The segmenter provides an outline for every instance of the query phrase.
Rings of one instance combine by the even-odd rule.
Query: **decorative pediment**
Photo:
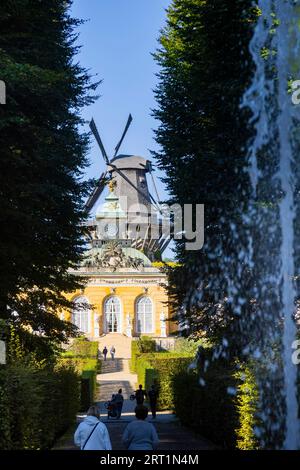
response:
[[[123,249],[120,243],[116,241],[111,241],[105,244],[104,248],[100,250],[93,250],[85,261],[83,265],[86,267],[101,268],[108,268],[115,272],[119,268],[133,268],[139,270],[145,266],[145,262],[141,256],[131,256],[126,254],[125,249]],[[137,254],[139,252],[136,250]]]

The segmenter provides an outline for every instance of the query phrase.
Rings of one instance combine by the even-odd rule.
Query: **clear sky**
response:
[[[151,54],[158,46],[157,40],[166,20],[166,8],[170,5],[170,0],[73,0],[72,16],[87,20],[79,29],[80,36],[78,42],[82,47],[78,59],[83,66],[89,69],[91,74],[102,80],[98,92],[101,96],[95,103],[84,110],[83,115],[87,121],[94,117],[108,156],[112,154],[121,136],[129,114],[133,115],[133,121],[121,148],[120,153],[140,155],[147,158],[151,158],[149,150],[156,150],[157,146],[154,140],[153,130],[158,124],[151,115],[151,109],[156,106],[153,91],[157,82],[156,74],[158,68]],[[96,143],[93,141],[90,156],[91,165],[87,172],[87,177],[99,177],[105,167],[102,157]],[[162,200],[167,197],[162,184],[158,181],[159,193]],[[171,256],[170,250],[166,250],[165,256]],[[150,182],[149,183],[150,191],[154,193]],[[162,175],[156,171],[157,176]]]
[[[155,75],[158,68],[151,54],[158,46],[157,40],[160,29],[164,26],[166,14],[165,9],[171,0],[74,0],[72,12],[73,16],[88,20],[79,28],[80,36],[78,41],[82,48],[78,58],[81,64],[90,70],[92,75],[98,74],[98,78],[103,80],[99,88],[100,97],[95,104],[88,107],[84,112],[84,117],[89,121],[93,115],[108,155],[112,153],[120,138],[130,112],[134,119],[119,152],[150,157],[149,149],[155,149],[156,145],[153,138],[153,128],[158,124],[151,116],[151,108],[156,107],[153,92],[157,79]],[[104,163],[94,141],[91,150],[91,166],[88,171],[89,176],[98,177],[100,171],[104,169]]]

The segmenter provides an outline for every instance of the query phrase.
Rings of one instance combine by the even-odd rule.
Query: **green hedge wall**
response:
[[[94,401],[96,390],[96,383],[97,371],[95,370],[84,370],[82,371],[81,380],[81,396],[80,409],[81,411],[85,411],[91,406]]]
[[[254,432],[254,428],[261,424],[257,416],[259,397],[259,392],[253,370],[255,366],[247,364],[248,365],[240,365],[239,369],[235,376],[238,382],[237,385],[237,394],[235,402],[239,418],[239,423],[236,430],[237,442],[236,447],[241,450],[255,450],[259,449],[259,442]]]
[[[131,354],[130,369],[132,373],[136,373],[136,365],[137,357],[141,354],[138,340],[133,340],[131,343]]]
[[[148,391],[153,383],[158,387],[158,410],[162,410],[173,409],[174,405],[174,391],[173,380],[174,376],[180,372],[184,373],[195,356],[188,354],[179,354],[164,352],[159,353],[144,354],[137,356],[136,365],[136,370],[139,382]]]
[[[98,342],[94,341],[90,341],[85,338],[77,338],[72,344],[68,351],[64,352],[60,360],[64,363],[74,367],[81,377],[80,396],[80,411],[86,411],[93,402],[95,397],[97,384],[96,380],[97,376],[97,373],[101,373],[101,362],[98,358]]]
[[[140,352],[143,353],[149,353],[156,352],[156,341],[152,338],[148,336],[141,336],[139,340],[138,340]]]
[[[254,435],[254,428],[257,423],[256,415],[258,408],[258,392],[253,373],[249,367],[241,366],[234,363],[230,364],[224,360],[211,361],[212,350],[204,350],[200,359],[200,370],[191,372],[180,372],[173,377],[174,405],[175,412],[183,424],[194,429],[198,433],[209,439],[213,442],[225,448],[247,450],[259,449],[258,443]],[[198,379],[201,379],[201,386]]]
[[[230,370],[219,368],[204,375],[205,385],[199,387],[199,377],[194,373],[180,373],[174,376],[173,386],[174,388],[174,406],[175,412],[183,424],[192,428],[196,431],[216,444],[226,448],[234,448],[236,441],[235,431],[238,426],[238,414],[234,402],[233,397],[227,393],[228,387],[234,387],[235,383]]]
[[[68,350],[62,354],[67,357],[70,356],[82,357],[91,358],[97,358],[98,356],[98,342],[96,341],[89,341],[88,339],[84,338],[76,338],[72,343]]]
[[[40,369],[23,365],[11,365],[0,368],[0,449],[8,450],[29,449],[49,449],[57,437],[67,430],[74,420],[79,407],[79,377],[72,368],[61,366],[55,369]]]
[[[137,371],[136,366],[137,368],[137,359],[140,355],[149,353],[156,352],[156,342],[150,337],[146,336],[142,336],[137,340],[133,340],[131,344],[131,354],[130,369],[132,373],[136,373]]]

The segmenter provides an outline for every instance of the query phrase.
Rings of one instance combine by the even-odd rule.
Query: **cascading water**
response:
[[[280,351],[281,357],[276,366],[271,364],[271,353],[266,360],[267,368],[271,376],[282,374],[284,396],[283,412],[277,410],[277,423],[281,412],[285,421],[284,426],[285,436],[281,446],[287,449],[298,449],[300,445],[297,393],[297,367],[292,361],[292,344],[296,337],[296,326],[294,318],[297,293],[294,280],[297,274],[295,250],[299,249],[299,232],[296,224],[299,187],[299,175],[296,169],[297,158],[295,154],[299,149],[299,138],[296,132],[299,121],[299,106],[293,104],[288,88],[290,80],[300,79],[300,8],[299,1],[286,0],[258,0],[260,14],[250,46],[251,53],[256,67],[256,71],[251,85],[245,94],[243,106],[249,106],[253,115],[252,121],[255,131],[255,137],[250,149],[250,174],[253,187],[253,203],[249,205],[248,220],[256,218],[259,230],[267,230],[269,234],[266,241],[266,256],[272,256],[271,267],[263,268],[259,285],[255,292],[262,315],[269,326],[272,321],[272,308],[274,316],[274,324],[281,325]],[[271,208],[273,213],[270,219],[268,208],[264,211],[265,217],[257,217],[258,208],[269,184],[273,189]],[[264,331],[262,343],[269,344],[277,341],[276,335],[279,329],[274,328],[274,338],[266,338],[270,331],[272,337],[272,325]],[[269,397],[264,404],[266,408],[260,415],[262,422],[268,419],[271,406]],[[273,294],[269,291],[269,300],[263,289],[272,285]],[[272,393],[272,384],[268,382],[259,386],[271,389],[268,398]],[[276,427],[275,419],[270,429],[272,434]],[[255,251],[255,240],[251,240],[251,247]],[[274,240],[278,237],[279,242],[276,249]],[[275,312],[279,305],[281,311],[279,315]],[[268,155],[263,162],[263,154]],[[265,376],[266,381],[273,380]]]

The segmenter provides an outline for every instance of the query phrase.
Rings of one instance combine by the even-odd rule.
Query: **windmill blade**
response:
[[[129,114],[129,116],[123,133],[121,138],[119,142],[115,148],[115,152],[114,157],[116,156],[122,143],[130,125],[133,119],[131,114]]]
[[[90,211],[91,210],[95,203],[102,193],[105,187],[106,183],[106,176],[107,172],[106,172],[101,175],[99,180],[96,185],[92,193],[87,201],[85,205],[85,210]]]
[[[159,249],[161,253],[163,253],[169,244],[171,240],[171,238],[168,238],[165,242],[165,240],[160,244]]]
[[[109,165],[109,160],[107,155],[103,144],[96,126],[94,119],[92,117],[92,119],[89,126],[99,146],[104,159],[107,165],[108,163]]]
[[[160,199],[157,188],[154,177],[152,173],[152,166],[150,162],[149,163],[148,168],[152,181],[153,186],[156,194],[157,199],[156,204],[159,209],[159,210],[162,215],[162,211],[160,205]]]

